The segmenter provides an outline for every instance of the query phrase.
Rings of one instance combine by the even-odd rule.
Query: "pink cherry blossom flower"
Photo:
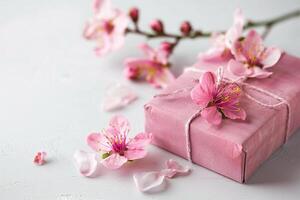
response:
[[[231,50],[233,43],[241,37],[243,31],[244,23],[245,25],[245,20],[243,15],[241,9],[236,9],[234,15],[234,22],[232,26],[228,29],[226,33],[214,33],[212,37],[213,42],[212,46],[208,51],[204,53],[200,53],[199,57],[199,61],[202,62],[202,61],[212,63],[219,64],[223,64],[224,62],[228,62],[233,56],[231,52]]]
[[[112,51],[118,50],[123,46],[125,37],[124,38],[125,31],[127,27],[129,21],[127,15],[118,9],[112,8],[110,0],[94,0],[94,15],[87,23],[84,29],[83,36],[88,40],[92,40],[97,42],[97,46],[95,49],[96,55],[102,56]]]
[[[241,77],[248,78],[265,78],[270,76],[273,73],[265,70],[275,65],[279,61],[281,54],[280,49],[273,47],[264,47],[261,36],[255,31],[251,30],[246,37],[236,41],[232,49],[235,59],[230,60],[228,64],[228,70],[234,74]]]
[[[39,152],[35,155],[34,159],[34,163],[38,165],[41,165],[45,164],[46,160],[45,162],[45,158],[47,154],[46,152]]]
[[[133,80],[144,79],[156,87],[161,88],[165,88],[171,81],[175,80],[174,76],[169,69],[168,63],[168,59],[172,49],[170,46],[172,44],[163,42],[158,49],[152,49],[148,44],[141,44],[140,48],[146,56],[146,58],[129,58],[124,61],[125,66],[125,70],[124,72],[126,77]]]
[[[222,120],[222,116],[231,119],[240,119],[245,120],[246,116],[245,111],[241,108],[239,103],[241,94],[242,94],[241,89],[236,83],[230,83],[222,81],[222,78],[218,77],[218,80],[216,80],[216,76],[211,72],[205,72],[202,76],[199,83],[192,89],[191,93],[191,97],[194,102],[200,107],[201,111],[201,115],[207,122],[215,125],[219,125]]]
[[[103,152],[102,157],[104,158],[101,162],[104,166],[111,169],[115,169],[119,168],[128,161],[139,159],[145,157],[147,153],[144,147],[151,142],[152,134],[144,133],[140,133],[132,139],[128,139],[128,133],[130,128],[128,120],[120,116],[116,116],[111,119],[110,123],[108,128],[101,133],[92,133],[87,137],[87,142],[90,147],[97,152]]]

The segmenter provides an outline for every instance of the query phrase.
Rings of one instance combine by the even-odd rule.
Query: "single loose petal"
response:
[[[211,106],[211,107],[204,108],[201,113],[201,115],[207,122],[211,124],[218,125],[220,124],[222,120],[222,116],[220,112],[219,112],[215,106]]]
[[[181,165],[176,161],[172,159],[170,159],[166,161],[166,165],[167,169],[163,171],[164,175],[168,177],[168,178],[172,178],[176,175],[178,174],[179,175],[184,175],[188,173],[189,173],[190,169],[190,167],[188,166],[183,166]]]
[[[134,93],[132,89],[125,85],[120,84],[116,84],[112,86],[110,86],[107,90],[107,92],[102,106],[105,111],[112,111],[126,107],[128,105],[137,99],[137,97],[136,93]]]
[[[153,172],[135,173],[133,176],[134,182],[139,191],[144,192],[150,191],[156,188],[159,188],[164,183],[165,177],[163,174],[162,176],[160,172],[153,171]]]
[[[98,162],[94,153],[88,153],[86,152],[81,150],[77,150],[74,154],[73,158],[74,156],[75,165],[79,172],[84,176],[90,177],[91,176],[94,174],[97,168]]]
[[[111,169],[117,169],[119,168],[129,160],[126,157],[122,156],[121,156],[117,153],[113,153],[113,154],[101,161],[101,162],[106,168]]]

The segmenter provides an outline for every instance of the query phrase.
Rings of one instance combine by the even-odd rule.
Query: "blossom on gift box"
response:
[[[239,103],[242,92],[240,87],[235,83],[231,83],[222,81],[218,82],[214,73],[210,72],[205,72],[202,76],[199,83],[192,89],[191,93],[191,97],[194,102],[200,107],[201,111],[201,115],[207,122],[215,125],[219,125],[222,121],[223,117],[231,119],[240,119],[245,120],[246,116],[246,112],[241,108]]]
[[[127,78],[133,80],[144,79],[156,87],[160,88],[164,88],[171,82],[175,79],[174,76],[169,69],[168,59],[170,54],[172,50],[172,44],[167,42],[160,43],[159,49],[152,49],[149,45],[145,44],[140,45],[140,48],[146,56],[146,58],[130,58],[126,59],[124,63],[125,65],[125,69],[124,73]]]
[[[93,8],[94,10],[94,15],[86,24],[84,30],[83,35],[87,40],[91,40],[96,41],[97,45],[95,51],[97,55],[102,56],[112,51],[120,49],[123,46],[125,37],[125,31],[127,27],[129,21],[127,15],[118,9],[113,8],[111,4],[110,0],[95,0]]]
[[[34,158],[34,163],[38,165],[42,165],[45,164],[46,160],[45,162],[45,158],[47,154],[46,152],[37,152],[37,153]]]
[[[241,9],[236,9],[234,15],[234,22],[232,26],[228,29],[226,33],[214,33],[212,37],[212,42],[213,40],[212,46],[208,51],[204,53],[200,53],[199,57],[199,61],[209,62],[212,63],[219,64],[224,62],[228,62],[233,56],[231,52],[231,49],[234,42],[239,39],[242,35],[243,29],[245,22],[244,16],[243,15]]]
[[[273,47],[264,47],[261,36],[254,30],[251,30],[246,37],[236,41],[232,48],[232,52],[234,55],[235,59],[231,59],[228,64],[228,70],[234,74],[241,77],[250,78],[265,78],[270,76],[273,73],[265,70],[271,67],[277,63],[280,59],[281,53],[280,49]]]
[[[115,169],[119,168],[128,161],[140,159],[146,156],[147,152],[145,148],[150,142],[152,138],[152,134],[146,133],[141,133],[137,134],[134,138],[130,139],[128,138],[128,134],[130,127],[128,120],[123,117],[119,116],[114,116],[111,120],[108,128],[101,133],[91,133],[87,138],[87,142],[90,147],[97,152],[103,152],[102,157],[104,158],[101,162],[104,166],[111,169]]]

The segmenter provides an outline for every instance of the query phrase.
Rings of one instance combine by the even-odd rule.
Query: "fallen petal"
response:
[[[134,101],[138,98],[136,94],[136,93],[133,92],[132,89],[127,86],[120,84],[116,84],[114,85],[113,85],[107,89],[107,92],[103,102],[102,106],[105,111],[113,111],[125,107]]]
[[[88,177],[92,176],[95,172],[97,168],[98,163],[96,157],[97,156],[93,153],[88,153],[84,151],[80,150],[77,150],[74,154],[73,158],[74,156],[75,165],[79,172],[84,176]]]
[[[145,192],[153,190],[159,187],[164,183],[165,178],[166,177],[159,172],[155,171],[151,172],[149,172],[137,173],[133,175],[133,178],[136,186],[141,192]]]
[[[188,173],[189,173],[190,169],[190,167],[188,166],[183,166],[181,165],[176,161],[172,159],[170,159],[166,161],[167,170],[168,170],[166,174],[165,175],[169,178],[173,178],[176,174],[180,175],[184,175]]]

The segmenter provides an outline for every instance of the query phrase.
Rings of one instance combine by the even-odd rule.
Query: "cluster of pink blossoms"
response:
[[[276,64],[280,58],[281,54],[281,50],[275,47],[266,47],[263,45],[263,41],[260,35],[254,30],[250,30],[244,38],[242,34],[245,23],[244,17],[240,9],[236,9],[234,16],[234,22],[232,26],[228,29],[226,33],[216,33],[213,37],[213,44],[211,48],[206,52],[199,55],[199,62],[202,63],[204,62],[219,65],[227,66],[227,70],[233,74],[239,77],[246,78],[264,78],[268,77],[273,73],[266,70]]]
[[[130,20],[134,23],[137,23],[139,16],[139,10],[136,8],[131,8],[128,15],[120,10],[112,7],[110,0],[94,0],[94,4],[93,8],[94,12],[94,16],[87,22],[84,30],[83,35],[87,40],[95,41],[97,44],[95,51],[98,56],[103,56],[113,51],[117,50],[123,46],[127,27]],[[169,68],[170,68],[169,57],[173,49],[173,43],[167,42],[166,41],[161,43],[157,49],[152,48],[146,44],[141,44],[140,48],[146,56],[143,58],[129,58],[124,61],[125,68],[124,73],[127,78],[131,80],[145,80],[157,88],[165,88],[169,83],[175,79]],[[160,34],[164,32],[163,22],[155,18],[150,24],[150,27],[154,33]],[[183,35],[188,34],[191,30],[191,25],[187,22],[183,22],[180,28]]]
[[[267,78],[273,73],[266,70],[277,63],[281,56],[281,52],[278,48],[272,47],[264,47],[261,36],[254,30],[250,30],[245,37],[242,35],[245,24],[245,19],[240,9],[236,9],[234,16],[234,24],[224,33],[214,33],[212,37],[213,41],[212,47],[206,52],[199,55],[199,62],[207,62],[219,65],[226,66],[228,71],[235,75],[244,79],[249,78]],[[128,24],[131,19],[134,25],[134,31],[141,33],[138,27],[139,11],[137,8],[132,8],[127,14],[118,9],[112,7],[110,0],[94,0],[94,15],[87,23],[83,34],[86,39],[96,41],[97,45],[95,51],[97,55],[102,56],[112,51],[119,49],[124,44],[125,34],[129,31]],[[140,45],[140,49],[144,52],[145,57],[139,58],[129,58],[124,61],[125,68],[124,73],[127,78],[131,80],[145,80],[154,86],[160,88],[164,88],[175,79],[170,69],[169,57],[177,43],[165,42],[161,43],[157,49],[153,49],[149,45],[145,44]],[[150,27],[154,35],[165,35],[163,21],[156,19],[150,23]],[[191,25],[187,20],[180,25],[181,37],[189,36],[193,29]],[[147,36],[154,36],[149,33],[143,33]]]

